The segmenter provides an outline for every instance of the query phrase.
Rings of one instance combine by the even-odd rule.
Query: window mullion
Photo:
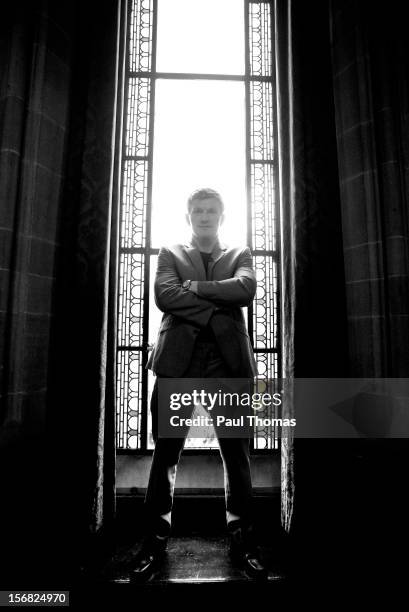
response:
[[[279,343],[278,298],[279,294],[278,267],[279,258],[277,234],[279,226],[278,219],[275,146],[274,69],[272,46],[272,6],[270,2],[263,1],[245,0],[246,31],[246,87],[247,145],[248,219],[248,242],[252,249],[254,265],[257,278],[257,293],[250,316],[253,345],[259,372],[256,385],[263,385],[263,390],[273,394],[275,389],[265,388],[265,385],[274,387],[278,374],[279,360]],[[277,432],[272,428],[268,429],[255,427],[254,448],[274,448],[278,446]]]
[[[152,28],[151,67],[152,75],[150,78],[150,90],[151,94],[150,105],[149,130],[148,169],[147,203],[146,218],[146,231],[144,277],[144,298],[143,321],[143,350],[142,391],[142,402],[141,439],[142,447],[147,449],[148,431],[148,372],[145,367],[148,357],[149,329],[150,284],[151,250],[151,236],[152,202],[153,163],[154,124],[155,104],[155,90],[156,80],[154,76],[156,72],[157,26],[157,0],[152,0]]]
[[[152,175],[153,111],[154,95],[152,79],[148,75],[154,66],[154,37],[156,13],[156,0],[129,0],[126,51],[126,95],[124,108],[120,226],[120,247],[118,307],[117,386],[117,447],[124,449],[147,449],[147,416],[145,407],[147,403],[147,372],[145,366],[148,350],[150,246]],[[138,77],[130,76],[137,73]]]

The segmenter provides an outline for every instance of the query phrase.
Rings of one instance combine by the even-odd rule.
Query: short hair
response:
[[[220,194],[216,190],[209,188],[201,188],[192,192],[187,201],[187,208],[189,213],[194,201],[199,201],[211,198],[215,199],[220,203],[221,211],[224,212],[224,203]]]

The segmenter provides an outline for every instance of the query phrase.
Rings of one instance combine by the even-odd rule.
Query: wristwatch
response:
[[[182,283],[182,288],[187,289],[189,289],[192,282],[191,280],[187,280]]]

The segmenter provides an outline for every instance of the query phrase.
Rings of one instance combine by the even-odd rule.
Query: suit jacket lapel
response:
[[[198,273],[198,278],[194,280],[206,280],[206,273],[202,259],[199,250],[195,246],[191,245],[185,245],[186,252],[190,259],[194,267]]]
[[[212,252],[212,255],[209,261],[208,268],[208,278],[212,280],[212,277],[213,269],[217,261],[219,261],[224,254],[227,248],[224,244],[219,241],[220,242],[217,242]]]
[[[191,242],[185,245],[184,245],[187,254],[198,273],[199,276],[197,280],[206,280],[206,272],[204,266],[203,261],[198,248]],[[213,268],[216,263],[223,255],[227,247],[224,243],[217,241],[212,251],[212,254],[208,266],[208,278],[211,279],[212,275]]]

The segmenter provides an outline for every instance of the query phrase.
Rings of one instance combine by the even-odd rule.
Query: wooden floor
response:
[[[185,602],[198,603],[202,598],[208,603],[221,597],[233,603],[248,601],[257,605],[258,598],[266,596],[274,597],[288,588],[290,584],[290,576],[280,555],[270,546],[260,546],[262,557],[268,570],[268,579],[264,581],[251,579],[241,570],[234,567],[230,561],[227,537],[220,535],[209,535],[205,537],[196,534],[189,536],[176,536],[169,539],[166,555],[160,567],[147,583],[138,583],[131,580],[130,575],[133,560],[141,543],[137,542],[130,546],[122,543],[109,560],[92,575],[88,572],[76,585],[71,594],[71,605],[75,607],[106,605],[112,605],[118,609],[146,601],[157,604],[169,604]]]
[[[86,587],[97,585],[99,590],[125,592],[127,588],[139,593],[141,588],[150,592],[190,590],[197,593],[196,585],[201,585],[206,591],[216,588],[226,591],[229,587],[251,589],[256,583],[259,590],[259,581],[249,578],[244,571],[232,565],[229,553],[229,541],[225,522],[224,497],[195,496],[176,496],[172,518],[172,534],[169,539],[166,555],[158,570],[144,586],[133,582],[131,576],[132,563],[140,547],[143,531],[137,530],[143,525],[141,499],[134,496],[119,497],[117,501],[117,528],[113,550],[103,563],[91,563],[91,570],[84,575],[81,581]],[[279,499],[270,495],[257,495],[254,502],[256,520],[255,527],[257,540],[259,544],[263,561],[268,569],[268,578],[265,584],[268,588],[286,583],[289,579],[289,547],[280,524],[280,513]]]
[[[229,556],[227,538],[216,536],[196,537],[178,537],[170,538],[165,559],[158,570],[149,581],[151,586],[169,584],[201,584],[236,582],[253,582],[243,571],[233,566]],[[131,582],[130,575],[133,559],[138,550],[138,543],[132,546],[123,546],[119,548],[113,557],[102,569],[98,577],[99,582],[123,584]],[[269,571],[268,580],[272,582],[284,580],[286,575],[274,553],[270,548],[262,547],[261,552]]]

